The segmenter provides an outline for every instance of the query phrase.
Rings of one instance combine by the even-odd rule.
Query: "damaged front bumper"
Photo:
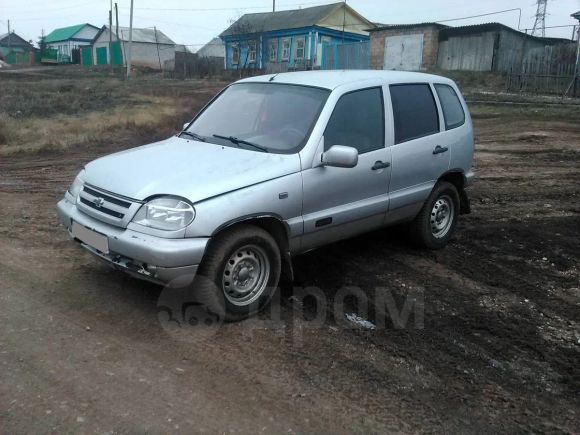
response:
[[[102,252],[82,241],[75,239],[81,246],[111,267],[124,271],[136,277],[162,285],[173,287],[183,287],[191,283],[202,260],[209,238],[190,238],[172,239],[162,238],[107,224],[97,220],[79,211],[75,204],[71,203],[65,198],[58,203],[57,210],[60,222],[65,226],[70,236],[74,239],[72,232],[73,222],[106,237],[108,242],[108,252]]]

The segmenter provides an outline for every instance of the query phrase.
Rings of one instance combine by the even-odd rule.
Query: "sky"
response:
[[[188,45],[191,50],[195,51],[222,31],[234,20],[245,13],[266,12],[271,11],[273,0],[204,0],[134,0],[134,27],[156,27],[177,43]],[[466,17],[521,7],[521,29],[533,27],[536,8],[535,0],[479,0],[347,0],[348,4],[371,21],[392,24],[437,21]],[[7,32],[8,19],[12,29],[25,39],[37,41],[43,30],[47,34],[53,29],[87,22],[99,27],[108,21],[109,0],[0,0],[0,34]],[[548,0],[546,26],[557,26],[578,24],[570,15],[580,9],[580,0]],[[517,29],[519,14],[517,10],[487,16],[448,22],[444,24],[456,26],[489,22],[500,22]],[[276,0],[276,10],[284,10],[330,3],[334,0]],[[129,0],[116,0],[119,7],[119,26],[129,26]],[[573,27],[546,29],[546,36],[571,38]]]

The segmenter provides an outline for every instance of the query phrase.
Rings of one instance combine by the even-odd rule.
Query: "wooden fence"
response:
[[[574,68],[574,64],[565,64],[558,66],[554,73],[544,72],[534,69],[533,66],[529,68],[525,65],[522,71],[515,72],[511,71],[507,78],[507,90],[511,92],[521,92],[537,94],[563,94],[571,86],[568,96],[580,97],[580,77],[577,76],[573,84]]]
[[[224,69],[224,59],[215,57],[200,57],[194,53],[176,51],[174,59],[165,62],[163,70],[165,75],[169,77],[182,79],[189,78],[196,78],[221,76]]]
[[[568,93],[569,96],[580,96],[580,81],[578,76],[574,81],[574,76],[576,56],[575,47],[572,43],[564,46],[549,47],[539,50],[531,51],[520,65],[514,65],[507,77],[507,90],[513,92],[522,92],[538,94],[563,94],[572,85],[571,89]]]

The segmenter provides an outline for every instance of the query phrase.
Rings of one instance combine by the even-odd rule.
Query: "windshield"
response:
[[[311,87],[271,83],[241,83],[230,86],[199,115],[187,130],[190,136],[196,136],[201,140],[222,145],[242,148],[255,151],[263,151],[277,153],[295,153],[304,146],[330,91]]]

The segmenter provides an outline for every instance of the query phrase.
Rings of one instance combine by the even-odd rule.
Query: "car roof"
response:
[[[366,70],[338,70],[328,71],[316,70],[263,75],[252,77],[240,80],[236,83],[249,83],[254,82],[263,83],[268,82],[310,86],[324,88],[332,90],[340,86],[353,83],[360,82],[375,81],[379,80],[385,84],[411,83],[422,82],[434,82],[452,84],[452,80],[444,77],[430,74],[412,72],[400,71]]]

